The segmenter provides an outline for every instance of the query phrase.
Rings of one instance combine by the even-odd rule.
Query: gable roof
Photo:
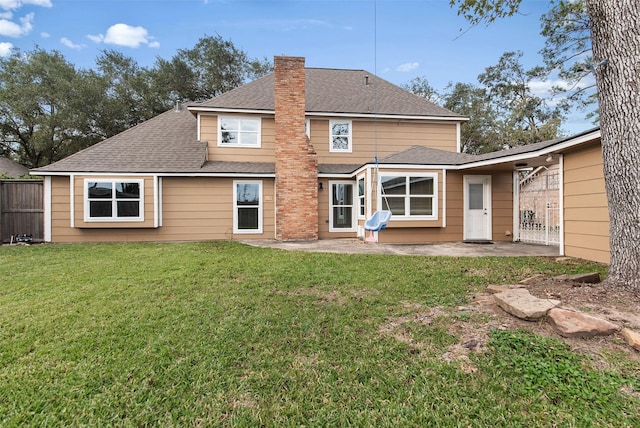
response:
[[[21,176],[27,175],[29,172],[28,168],[8,158],[0,157],[0,176],[5,175],[11,178],[17,178]]]
[[[324,115],[339,114],[374,116],[425,117],[464,121],[466,118],[430,102],[364,70],[354,70],[305,68],[305,93],[307,114],[320,114]],[[274,95],[274,74],[272,73],[247,84],[229,91],[199,105],[190,107],[194,111],[218,110],[229,111],[262,111],[266,113],[273,113],[275,108]]]

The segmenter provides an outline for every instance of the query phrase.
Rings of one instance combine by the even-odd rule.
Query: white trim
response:
[[[75,176],[76,175],[72,174],[68,177],[70,177],[70,190],[69,188],[70,196],[70,227],[73,228],[75,227],[75,212],[74,208],[75,202],[75,188],[74,184],[75,180]]]
[[[262,121],[262,117],[235,115],[219,115],[217,118],[217,147],[246,148],[254,149],[261,148]],[[221,125],[224,118],[231,118],[238,121],[239,125],[241,121],[256,121],[258,124],[257,137],[257,144],[227,143],[222,143],[222,132]],[[240,129],[232,130],[240,135],[244,132],[246,133],[253,134],[253,131],[244,131]]]
[[[357,215],[356,211],[357,207],[356,199],[357,187],[357,183],[351,180],[337,180],[331,181],[330,179],[329,184],[329,232],[357,232]],[[338,228],[334,227],[333,208],[333,184],[351,185],[352,189],[352,196],[351,205],[344,204],[345,207],[351,207],[351,228]]]
[[[153,213],[154,219],[154,228],[158,228],[159,226],[159,176],[153,176],[153,207],[154,215]]]
[[[520,228],[520,185],[519,172],[515,169],[512,174],[513,180],[513,219],[512,241],[516,242],[519,238]]]
[[[456,123],[456,151],[457,153],[461,153],[461,123]]]
[[[560,225],[559,236],[559,255],[564,257],[565,253],[565,244],[564,233],[565,229],[564,214],[564,189],[565,185],[564,180],[564,155],[560,153],[559,158],[559,221]]]
[[[307,138],[311,139],[311,127],[310,120],[309,118],[305,118],[305,133],[307,137]]]
[[[163,223],[163,181],[162,177],[158,177],[158,227],[162,227]]]
[[[353,125],[352,120],[336,119],[329,119],[328,123],[329,125],[329,153],[352,153],[353,149]],[[336,149],[333,145],[334,141],[334,137],[341,137],[341,135],[333,135],[332,130],[334,124],[348,124],[349,133],[346,135],[347,139],[347,149]]]
[[[438,201],[439,197],[438,184],[438,173],[428,172],[430,173],[411,173],[389,172],[382,172],[378,169],[377,186],[377,202],[378,210],[383,210],[382,199],[382,177],[419,177],[432,178],[434,191],[432,198],[432,215],[411,216],[406,212],[410,208],[407,203],[407,199],[411,199],[408,186],[407,187],[407,193],[405,193],[405,215],[401,215],[393,214],[393,221],[419,221],[424,220],[433,221],[438,220],[438,208],[439,206]],[[385,195],[387,202],[390,197],[398,197],[401,195],[388,196],[390,195]],[[417,196],[426,196],[424,195],[414,195]]]
[[[263,192],[263,180],[233,180],[233,234],[259,234],[263,233],[263,209],[264,205]],[[258,210],[258,225],[257,229],[238,229],[238,219],[237,190],[237,184],[257,184],[259,187],[259,199],[257,208]]]
[[[201,141],[201,116],[202,116],[200,112],[198,112],[196,116],[197,120],[197,141]]]
[[[492,209],[492,175],[471,175],[463,175],[463,240],[472,239],[483,239],[492,240],[493,236],[492,223],[492,218],[493,214]],[[471,179],[483,179],[483,199],[486,204],[484,208],[487,217],[486,226],[487,229],[485,237],[480,238],[476,237],[468,237],[466,227],[468,207],[468,184]]]
[[[450,122],[465,122],[469,120],[469,117],[454,116],[456,117],[438,116],[406,115],[378,114],[362,113],[317,112],[305,112],[305,116],[324,117],[340,117],[361,118],[372,119],[376,118],[398,120],[424,120]],[[243,109],[223,108],[200,106],[189,106],[186,110],[196,112],[209,113],[213,115],[221,113],[250,114],[274,115],[276,110]]]
[[[366,174],[361,174],[356,177],[356,193],[355,197],[357,202],[356,205],[357,211],[356,215],[358,220],[366,220],[367,216],[367,204],[369,199],[366,194],[370,193],[367,185],[367,181]],[[361,206],[360,205],[359,184],[359,180],[363,180],[364,188],[363,199],[364,197],[364,215],[361,216],[360,211]]]
[[[447,182],[446,177],[446,170],[442,168],[442,188],[443,186],[442,193],[442,228],[446,228],[447,210],[447,190],[446,186]]]
[[[43,201],[44,209],[44,242],[51,242],[52,236],[52,211],[51,213],[52,205],[52,188],[51,177],[44,177],[43,183],[44,197]]]
[[[144,179],[130,179],[126,180],[114,179],[109,180],[92,178],[84,178],[83,185],[84,222],[88,223],[97,222],[119,223],[138,222],[144,222]],[[111,202],[112,208],[112,216],[108,217],[90,217],[90,208],[88,188],[88,182],[110,182],[112,185],[112,195],[109,201]],[[138,203],[139,207],[139,215],[136,217],[117,217],[116,183],[138,183],[140,194],[138,199],[135,199]],[[133,201],[133,199],[126,201]]]

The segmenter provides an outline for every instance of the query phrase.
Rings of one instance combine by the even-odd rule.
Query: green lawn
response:
[[[554,274],[604,270],[600,265],[563,265],[544,258],[451,258],[307,253],[248,247],[237,243],[211,242],[176,244],[138,244],[50,245],[0,248],[0,426],[391,426],[640,426],[640,398],[625,391],[640,391],[637,368],[620,356],[613,357],[606,372],[585,357],[571,353],[560,341],[546,339],[521,331],[494,331],[485,353],[471,355],[475,371],[470,373],[457,362],[448,363],[441,357],[458,339],[446,331],[446,310],[465,303],[470,294],[490,283],[513,282],[536,273]],[[414,313],[416,305],[445,307],[445,314],[433,325],[417,324],[404,333],[416,339],[413,344],[380,331],[391,320]]]

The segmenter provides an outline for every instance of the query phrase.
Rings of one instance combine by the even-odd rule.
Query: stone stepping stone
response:
[[[547,320],[562,337],[573,337],[586,338],[596,336],[605,336],[613,334],[621,328],[619,326],[606,320],[579,312],[558,308],[554,308],[548,312]]]
[[[636,332],[636,331],[626,328],[624,328],[621,333],[629,345],[638,351],[640,351],[640,333]]]
[[[544,317],[548,311],[559,305],[561,301],[549,299],[541,299],[534,296],[525,288],[516,288],[507,290],[493,295],[498,306],[510,314],[524,320],[531,321],[535,321]]]
[[[592,272],[590,273],[579,274],[571,275],[560,275],[553,278],[559,281],[581,283],[598,283],[601,281],[599,272]]]

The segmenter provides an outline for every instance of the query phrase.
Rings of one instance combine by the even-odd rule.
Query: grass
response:
[[[562,265],[545,258],[453,258],[305,253],[251,247],[227,242],[176,244],[106,244],[0,247],[0,425],[5,426],[531,426],[640,426],[640,399],[624,391],[639,391],[638,368],[620,357],[611,357],[607,372],[566,348],[561,342],[518,331],[494,331],[486,353],[472,355],[476,371],[468,374],[458,362],[448,363],[440,357],[458,339],[450,334],[441,318],[435,325],[414,327],[410,338],[426,345],[420,348],[380,332],[388,321],[413,314],[416,307],[464,305],[469,295],[489,284],[515,281],[535,273],[558,274],[603,270],[602,265]],[[458,322],[475,316],[464,312],[457,315]]]

